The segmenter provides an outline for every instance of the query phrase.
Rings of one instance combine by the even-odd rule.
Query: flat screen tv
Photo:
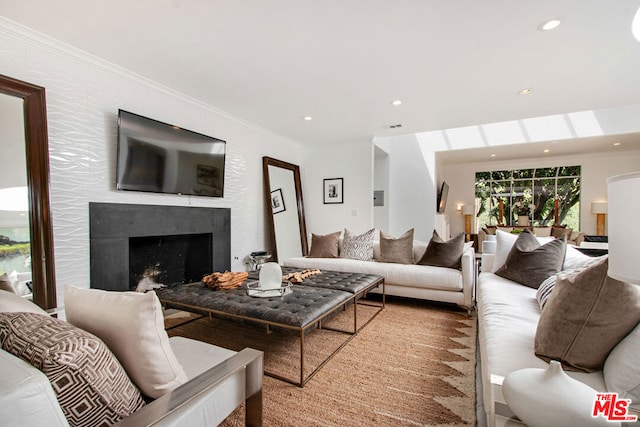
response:
[[[446,206],[449,188],[449,187],[447,183],[443,181],[443,182],[437,196],[437,213],[439,213],[444,214]]]
[[[125,190],[216,197],[224,197],[224,187],[226,142],[222,140],[177,127],[122,110],[118,111],[118,132],[116,186],[117,190]]]

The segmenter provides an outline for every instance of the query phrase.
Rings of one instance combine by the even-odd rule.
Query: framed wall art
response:
[[[284,212],[286,209],[281,189],[276,189],[271,192],[271,205],[273,214],[278,214],[276,213]]]
[[[343,178],[333,178],[329,179],[323,179],[324,187],[324,204],[341,204],[344,202],[343,193]]]

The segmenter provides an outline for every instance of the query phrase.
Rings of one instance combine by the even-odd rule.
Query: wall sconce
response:
[[[462,209],[464,205],[462,204],[457,204],[457,212],[460,213],[462,212]]]
[[[591,202],[591,213],[596,215],[596,220],[597,230],[596,234],[599,236],[605,236],[605,217],[607,213],[608,207],[608,202]]]
[[[465,217],[465,233],[466,241],[470,241],[472,215],[473,216],[475,214],[475,210],[473,205],[466,205],[462,206],[462,212]]]

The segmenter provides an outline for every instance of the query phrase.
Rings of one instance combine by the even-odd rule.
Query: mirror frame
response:
[[[33,301],[43,309],[55,308],[57,304],[56,293],[52,222],[51,221],[49,190],[49,156],[45,88],[5,76],[0,74],[0,93],[21,98],[23,98],[28,196],[29,200],[29,212]]]
[[[300,235],[302,254],[305,257],[308,253],[308,248],[306,226],[303,204],[303,200],[299,166],[266,156],[263,159],[263,173],[265,196],[265,203],[266,211],[270,215],[266,215],[270,233],[269,239],[270,251],[273,261],[278,262],[277,247],[276,243],[275,228],[271,203],[271,192],[270,179],[268,171],[269,166],[279,167],[293,172],[296,195],[297,207],[300,229]]]

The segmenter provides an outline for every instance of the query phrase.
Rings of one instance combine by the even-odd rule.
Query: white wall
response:
[[[233,270],[245,270],[245,255],[265,247],[265,224],[262,173],[262,156],[266,155],[294,163],[300,163],[300,150],[298,144],[235,118],[223,112],[118,67],[0,18],[0,59],[3,74],[45,87],[46,91],[50,152],[52,217],[54,229],[55,259],[59,303],[62,296],[62,287],[66,284],[89,287],[89,235],[88,202],[100,202],[231,207],[231,266]],[[116,118],[118,107],[126,110],[228,141],[224,199],[115,191]]]
[[[388,230],[383,230],[398,236],[413,227],[415,240],[429,241],[433,233],[435,222],[436,187],[435,176],[435,154],[428,142],[422,139],[420,134],[414,134],[374,139],[374,143],[389,153],[389,187],[387,201],[388,205]]]
[[[507,170],[525,168],[580,165],[582,177],[581,182],[581,219],[580,230],[588,234],[596,234],[596,217],[590,211],[591,201],[607,201],[607,190],[606,179],[611,176],[640,170],[640,151],[629,151],[611,154],[562,156],[510,161],[500,161],[476,163],[454,164],[442,164],[442,176],[450,186],[448,203],[446,212],[450,218],[451,226],[451,234],[455,235],[464,231],[464,216],[456,210],[456,205],[473,203],[475,195],[475,172],[498,170]]]
[[[374,226],[379,230],[389,230],[389,203],[388,199],[389,195],[389,163],[390,161],[388,153],[378,146],[374,146],[374,191],[382,191],[382,206],[373,206]]]
[[[326,234],[347,228],[351,231],[359,234],[373,227],[373,146],[369,140],[350,144],[307,148],[303,149],[303,160],[301,168],[301,172],[307,233]],[[323,204],[323,180],[330,178],[343,178],[343,204]]]

